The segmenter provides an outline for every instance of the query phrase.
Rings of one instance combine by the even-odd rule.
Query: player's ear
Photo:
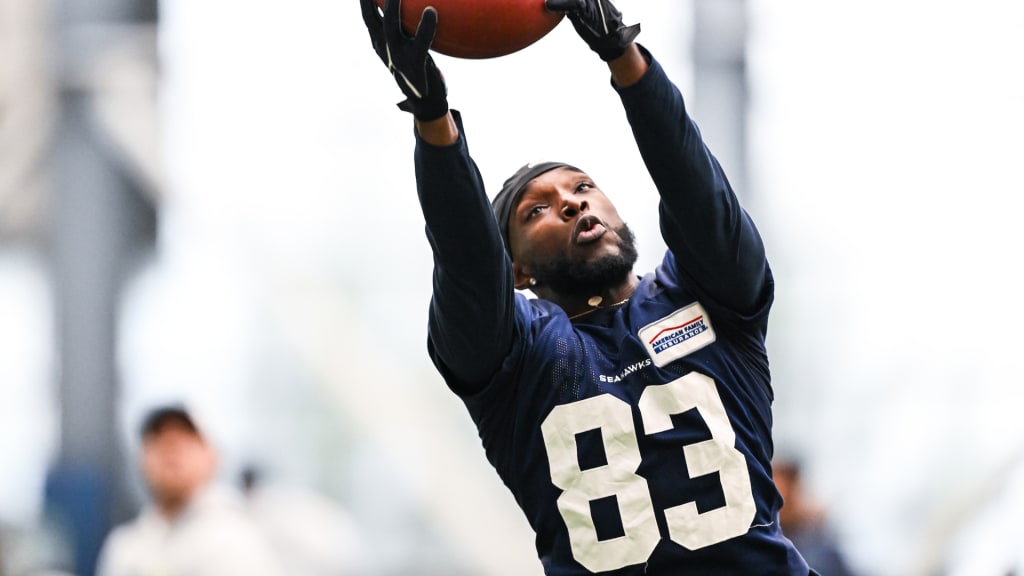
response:
[[[514,285],[516,289],[529,289],[536,283],[527,269],[513,260],[512,266],[514,281]]]

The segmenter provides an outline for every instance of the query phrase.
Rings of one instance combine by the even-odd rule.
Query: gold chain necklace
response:
[[[600,296],[593,296],[588,301],[588,305],[593,306],[593,308],[568,317],[570,321],[592,313],[598,310],[616,307],[626,303],[630,300],[630,296],[616,303],[605,306],[601,306],[599,305],[602,299]]]

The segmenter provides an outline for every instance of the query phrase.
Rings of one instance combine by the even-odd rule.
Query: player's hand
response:
[[[565,13],[582,39],[606,62],[613,60],[623,55],[628,46],[640,32],[640,25],[624,26],[621,13],[610,0],[546,0],[545,4],[549,11]]]
[[[360,0],[364,22],[367,27],[374,50],[393,75],[406,100],[398,104],[399,108],[412,114],[421,121],[435,120],[448,113],[447,90],[443,77],[429,53],[436,32],[437,22],[437,11],[431,7],[424,9],[414,37],[407,37],[401,29],[400,16],[400,0],[385,0],[385,7],[382,16],[374,0]]]

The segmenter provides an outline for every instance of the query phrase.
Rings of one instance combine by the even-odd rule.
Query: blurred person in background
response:
[[[853,576],[853,572],[849,568],[836,538],[829,528],[824,510],[813,502],[803,482],[801,467],[797,460],[780,458],[773,461],[773,474],[776,485],[783,499],[783,505],[780,511],[780,518],[783,534],[791,540],[807,561],[810,566],[824,576]]]
[[[156,408],[145,417],[141,429],[141,472],[152,501],[134,520],[115,529],[105,541],[99,560],[98,576],[285,576],[280,560],[274,556],[265,536],[249,516],[240,495],[214,483],[218,460],[216,452],[192,413],[183,406],[174,405]]]

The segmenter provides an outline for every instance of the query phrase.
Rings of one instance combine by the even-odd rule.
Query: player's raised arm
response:
[[[580,36],[609,66],[615,86],[619,91],[640,152],[662,198],[662,233],[680,268],[709,295],[721,304],[741,312],[748,312],[759,306],[765,293],[767,271],[761,239],[749,217],[739,204],[718,162],[706,147],[696,126],[687,114],[681,94],[649,53],[634,43],[640,25],[626,26],[611,0],[546,0],[547,9],[565,12]]]
[[[697,126],[687,113],[683,98],[678,88],[669,81],[660,65],[653,61],[651,68],[641,81],[619,90],[639,150],[661,197],[660,214],[662,236],[675,258],[676,265],[707,295],[720,304],[742,314],[752,313],[761,308],[771,291],[770,278],[763,242],[752,220],[742,206],[720,164],[705,144]]]
[[[378,56],[392,74],[406,99],[398,104],[399,109],[412,113],[422,136],[433,144],[443,145],[453,143],[458,132],[448,112],[447,89],[443,77],[429,53],[437,28],[437,11],[431,7],[425,8],[414,36],[408,38],[401,29],[400,14],[400,0],[387,0],[382,16],[374,0],[360,0],[363,18],[369,33],[372,45]]]
[[[449,110],[446,83],[429,53],[437,26],[437,11],[429,7],[423,11],[416,33],[410,37],[402,31],[400,21],[400,0],[386,0],[382,15],[374,0],[360,0],[363,15],[375,52],[388,68],[406,99],[397,106],[415,117],[417,139],[414,158],[417,190],[434,259],[433,290],[429,320],[429,345],[432,358],[452,388],[461,393],[471,393],[483,386],[511,349],[513,324],[513,283],[512,274],[479,172],[468,151],[458,113]]]

